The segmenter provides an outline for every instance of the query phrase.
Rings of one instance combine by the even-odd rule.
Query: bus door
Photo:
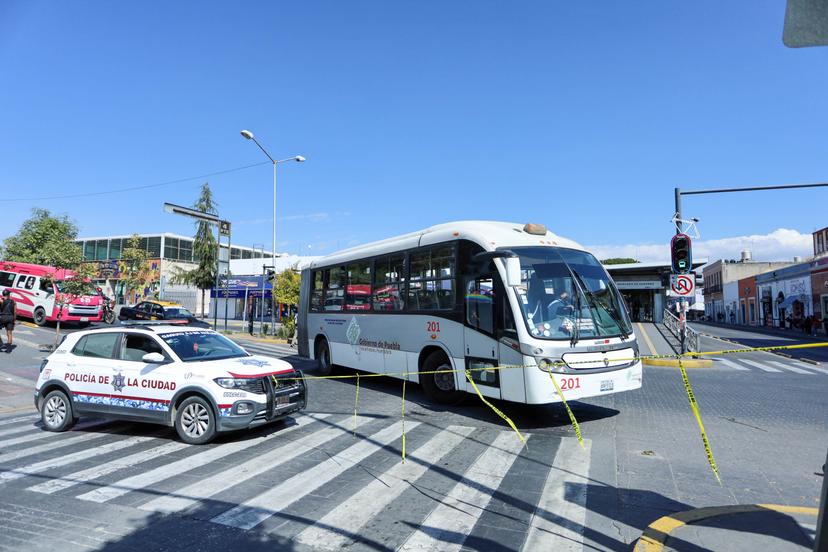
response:
[[[491,397],[501,398],[500,385],[500,373],[496,370],[486,370],[498,365],[498,357],[499,347],[496,338],[497,331],[496,308],[498,301],[492,264],[490,261],[480,274],[466,276],[464,280],[464,340],[465,364],[464,368],[469,370],[475,383],[483,395]],[[458,374],[459,388],[474,392],[464,374]]]

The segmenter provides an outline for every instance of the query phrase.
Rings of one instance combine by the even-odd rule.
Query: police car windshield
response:
[[[181,331],[177,332],[163,333],[159,335],[172,349],[183,362],[208,361],[249,356],[244,350],[230,340],[219,334],[212,332]]]

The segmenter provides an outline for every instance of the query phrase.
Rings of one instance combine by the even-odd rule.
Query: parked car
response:
[[[132,307],[122,307],[118,317],[120,321],[129,320],[165,320],[186,321],[187,325],[195,327],[206,328],[212,328],[208,322],[198,319],[188,310],[178,303],[163,301],[143,301]]]
[[[303,374],[286,362],[278,359],[249,354],[235,343],[217,332],[161,322],[137,322],[131,325],[79,331],[68,335],[53,353],[43,360],[34,393],[34,401],[46,430],[59,432],[67,430],[83,415],[156,423],[174,427],[182,441],[192,444],[209,443],[218,432],[243,429],[276,421],[305,408],[307,401],[307,390]]]

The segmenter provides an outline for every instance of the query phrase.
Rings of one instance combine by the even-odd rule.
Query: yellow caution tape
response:
[[[471,376],[471,371],[466,369],[465,373],[468,380],[482,402],[488,406],[499,416],[508,423],[526,447],[528,446],[524,437],[517,428],[510,418],[491,403],[485,399],[476,385]]]
[[[549,375],[562,402],[568,414],[580,446],[584,449],[584,444],[578,423],[565,398],[559,385],[555,379],[551,371],[550,370]]]
[[[406,448],[406,438],[404,421],[405,407],[405,391],[407,379],[403,379],[402,394],[402,410],[401,408],[402,416],[402,463],[404,464],[405,460]]]
[[[679,367],[685,388],[692,411],[700,430],[703,443],[708,462],[718,482],[721,486],[721,481],[717,466],[710,446],[695,397],[691,387],[687,373],[679,357]]]
[[[359,386],[360,382],[359,377],[359,373],[357,373],[356,384],[355,406],[354,409],[354,426],[353,433],[355,437],[355,435],[357,424],[357,414],[359,395]]]

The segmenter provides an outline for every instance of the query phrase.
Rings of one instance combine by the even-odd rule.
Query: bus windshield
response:
[[[571,249],[548,247],[509,248],[519,256],[521,265],[522,285],[516,288],[524,320],[532,336],[544,339],[568,339],[574,342],[583,338],[626,336],[632,333],[631,323],[619,293],[602,265],[590,253]]]

